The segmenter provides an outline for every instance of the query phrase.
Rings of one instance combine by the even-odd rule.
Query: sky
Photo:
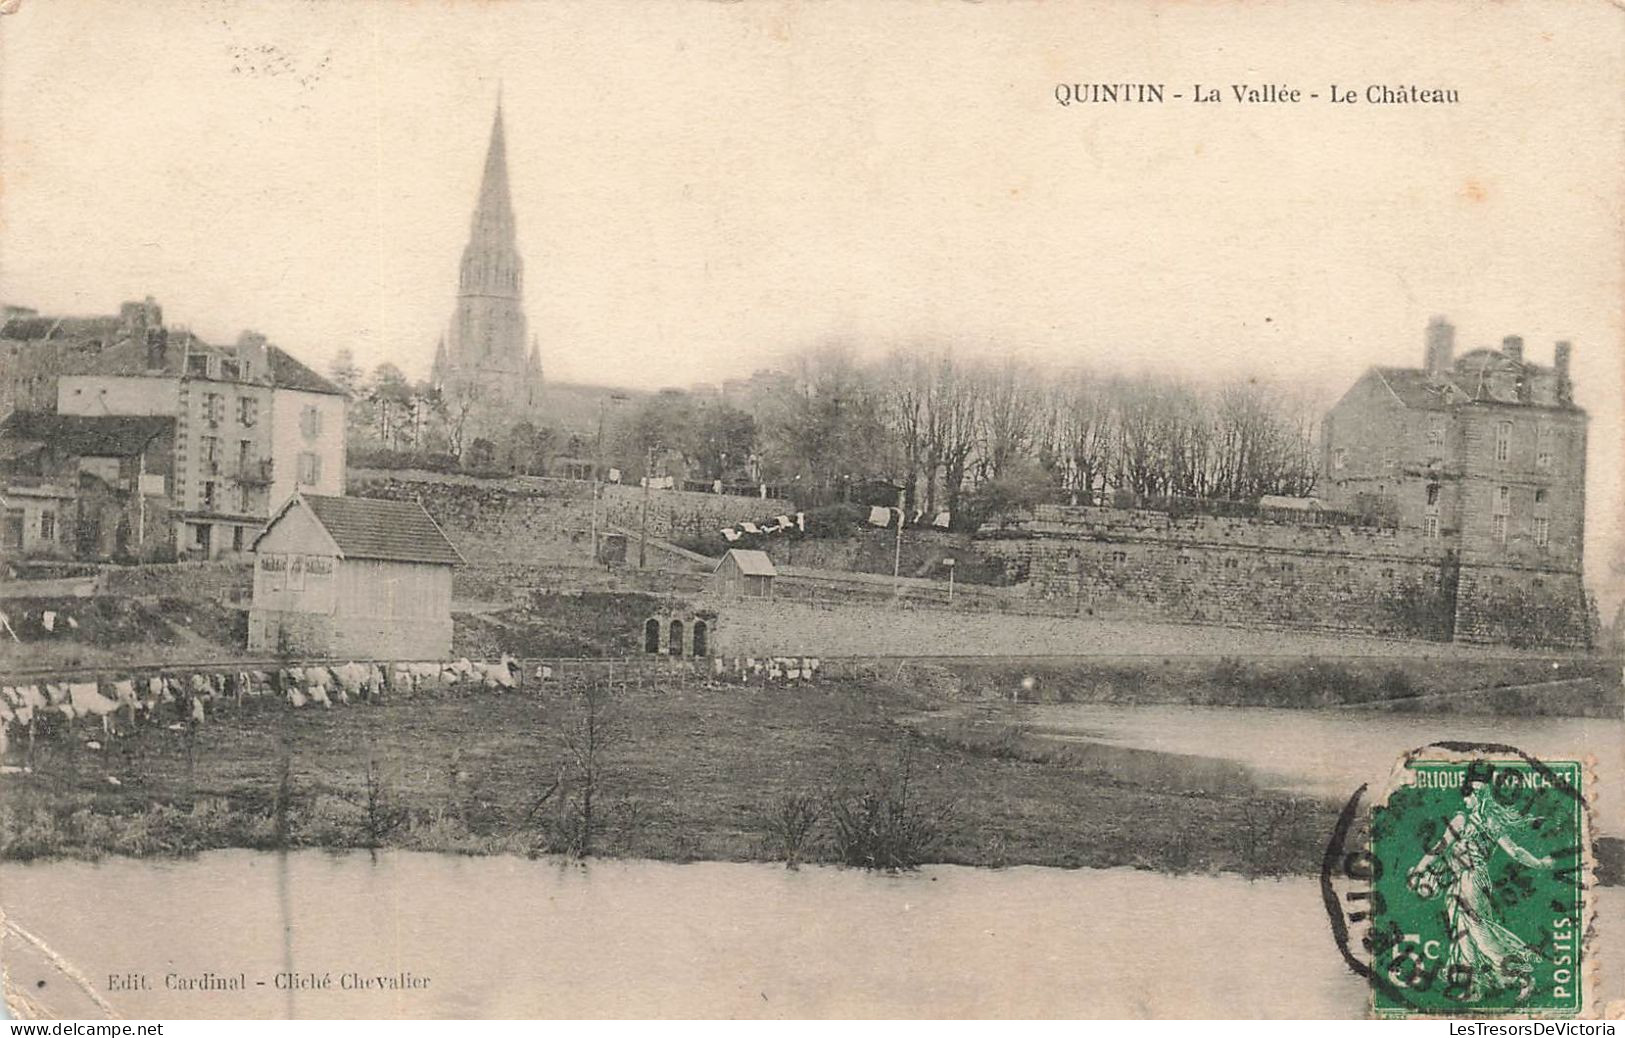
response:
[[[1577,400],[1592,413],[1590,559],[1612,558],[1619,533],[1625,282],[1620,170],[1625,167],[1625,14],[1607,3],[1148,3],[566,2],[295,0],[252,5],[224,0],[27,0],[0,23],[0,300],[49,312],[110,313],[123,300],[155,295],[170,321],[226,342],[250,327],[320,368],[341,347],[369,368],[386,359],[421,377],[448,318],[500,83],[530,322],[549,379],[654,388],[747,375],[815,342],[844,341],[868,356],[905,342],[1056,364],[1210,377],[1263,374],[1332,398],[1370,364],[1420,364],[1426,319],[1449,315],[1462,350],[1521,333],[1531,360],[1549,362],[1553,340],[1573,340]],[[1058,105],[1061,82],[1160,82],[1188,98],[1159,105]],[[1375,83],[1453,87],[1463,100],[1450,106],[1331,105],[1328,90]],[[1193,104],[1195,84],[1280,83],[1322,94],[1297,105]]]

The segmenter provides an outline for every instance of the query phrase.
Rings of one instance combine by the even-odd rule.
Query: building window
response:
[[[306,486],[313,486],[319,483],[321,475],[321,457],[313,452],[301,452],[298,457],[298,484]]]
[[[204,419],[211,425],[218,425],[224,418],[224,399],[222,395],[214,393],[207,393],[203,399],[203,409]]]
[[[217,486],[216,481],[204,481],[202,485],[202,507],[206,510],[215,510],[217,502]]]
[[[1424,517],[1424,535],[1429,539],[1437,539],[1440,534],[1440,529],[1439,516],[1436,514],[1429,514]]]
[[[243,551],[244,543],[244,527],[238,526],[233,528],[233,551],[238,552]]]
[[[211,536],[212,528],[210,524],[202,523],[193,525],[194,546],[205,553],[209,551],[211,546]]]
[[[219,471],[219,441],[216,436],[201,436],[201,454],[205,471],[215,473]]]
[[[1339,447],[1334,449],[1332,453],[1332,466],[1334,470],[1343,470],[1347,464],[1347,452],[1346,448]]]
[[[240,378],[240,365],[234,360],[222,359],[219,364],[220,376],[223,380],[236,381]]]
[[[1497,423],[1494,452],[1494,457],[1497,462],[1505,462],[1509,459],[1512,431],[1512,424],[1509,420]]]
[[[238,423],[249,428],[257,423],[257,400],[251,397],[239,397],[238,402]]]
[[[1231,556],[1224,559],[1224,569],[1235,569],[1239,567],[1239,561]]]
[[[253,440],[239,440],[238,461],[239,474],[244,477],[252,477],[251,469],[254,465],[256,458],[255,444]]]
[[[1127,553],[1120,551],[1112,552],[1112,561],[1118,565],[1122,565],[1126,563],[1127,559]]]
[[[1510,488],[1506,486],[1499,486],[1496,491],[1493,508],[1493,515],[1510,515]]]
[[[1550,469],[1552,461],[1552,428],[1543,426],[1537,430],[1537,442],[1536,467],[1540,469]]]
[[[1492,515],[1492,528],[1491,526],[1492,537],[1496,542],[1504,544],[1507,538],[1507,515]]]
[[[1425,506],[1428,513],[1438,515],[1441,489],[1440,484],[1429,484],[1426,488]]]
[[[321,435],[322,425],[322,415],[320,409],[313,405],[302,408],[300,423],[302,435],[308,439],[313,439]]]
[[[1534,492],[1534,500],[1537,510],[1542,510],[1547,503],[1547,490],[1544,488],[1537,488]]]
[[[40,519],[40,536],[43,541],[53,541],[57,538],[55,528],[56,522],[54,512],[42,512]]]
[[[1536,546],[1543,548],[1549,544],[1550,523],[1549,517],[1537,516],[1533,521],[1533,535]]]
[[[208,355],[200,353],[194,353],[187,356],[187,368],[189,374],[199,377],[208,377]]]
[[[1427,437],[1427,442],[1430,447],[1442,448],[1445,440],[1446,425],[1448,420],[1446,416],[1441,414],[1430,415]]]

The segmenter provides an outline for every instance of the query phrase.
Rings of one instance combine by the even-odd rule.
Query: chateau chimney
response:
[[[1428,323],[1425,340],[1425,370],[1430,377],[1441,377],[1450,367],[1453,361],[1454,335],[1454,328],[1444,316],[1434,316]]]
[[[1553,368],[1556,379],[1556,391],[1559,402],[1572,403],[1571,363],[1572,355],[1572,344],[1568,341],[1560,341],[1555,344]]]
[[[1501,351],[1508,359],[1521,364],[1524,360],[1523,351],[1524,342],[1521,336],[1510,335],[1503,338]]]

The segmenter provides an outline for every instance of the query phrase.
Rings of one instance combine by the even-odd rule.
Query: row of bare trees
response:
[[[970,494],[986,510],[1043,500],[1095,502],[1116,494],[1251,501],[1268,494],[1303,496],[1314,490],[1316,409],[1310,400],[1267,381],[1239,378],[1218,384],[1039,367],[1016,359],[966,360],[940,348],[895,349],[879,361],[865,362],[838,344],[805,351],[774,376],[753,379],[745,394],[697,396],[682,390],[664,390],[599,416],[601,429],[568,430],[517,424],[497,442],[469,444],[465,431],[481,401],[447,398],[385,364],[365,378],[345,354],[335,359],[332,376],[352,392],[351,446],[446,453],[478,467],[543,473],[557,452],[587,453],[632,479],[643,474],[647,458],[666,471],[676,462],[689,480],[790,484],[829,498],[855,482],[880,479],[906,486],[911,508],[959,512]]]
[[[878,364],[860,364],[846,350],[827,348],[803,355],[780,387],[757,406],[768,413],[757,420],[778,473],[827,483],[844,473],[885,474],[907,487],[917,508],[957,510],[965,493],[993,494],[1012,499],[1062,499],[1085,503],[1122,490],[1142,497],[1182,497],[1254,500],[1266,494],[1307,495],[1315,487],[1314,411],[1309,402],[1275,385],[1247,378],[1211,385],[1148,376],[1128,377],[1078,369],[1056,373],[1017,360],[965,361],[946,351],[896,350]]]

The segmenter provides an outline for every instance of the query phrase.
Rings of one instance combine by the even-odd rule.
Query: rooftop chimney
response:
[[[1556,389],[1558,400],[1563,403],[1572,403],[1571,359],[1572,355],[1572,344],[1568,341],[1559,341],[1555,344],[1553,366],[1557,384]]]
[[[165,366],[168,334],[167,329],[160,327],[145,329],[144,333],[146,353],[146,366],[148,370],[162,370]]]
[[[1510,335],[1503,338],[1501,353],[1510,360],[1521,364],[1523,360],[1523,340],[1521,336]]]
[[[251,330],[245,330],[240,334],[236,344],[235,351],[241,367],[240,377],[245,380],[259,380],[269,377],[270,373],[268,358],[268,341],[265,335]]]
[[[1428,375],[1432,377],[1442,376],[1450,367],[1453,361],[1454,335],[1455,328],[1442,315],[1431,318],[1426,329],[1425,368]]]

